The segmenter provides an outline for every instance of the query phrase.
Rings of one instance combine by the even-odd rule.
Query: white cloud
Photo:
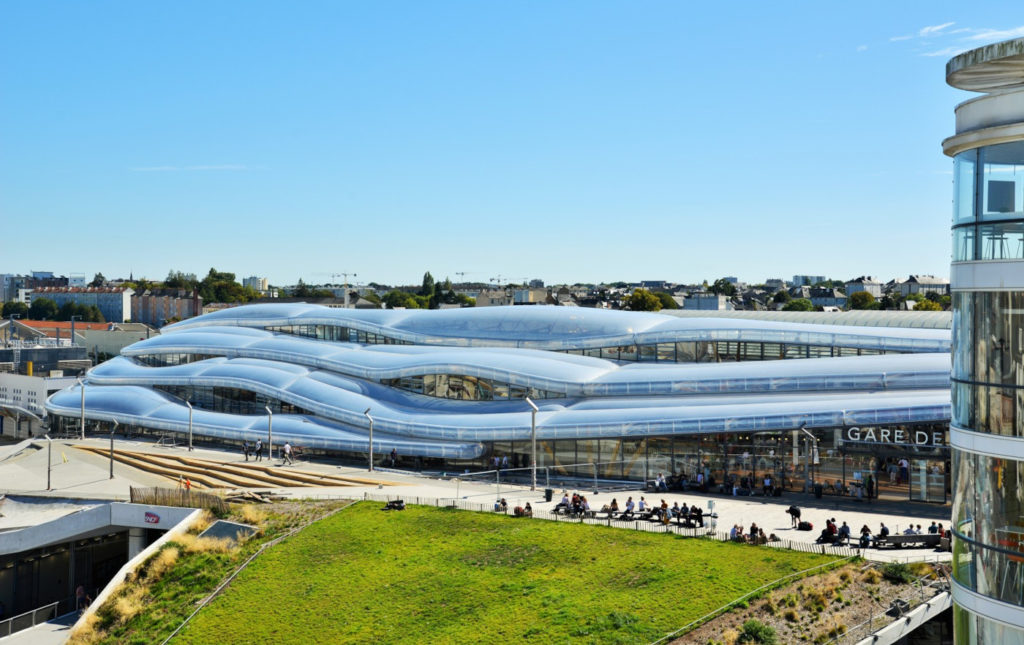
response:
[[[179,169],[173,166],[151,166],[149,167],[139,167],[131,168],[132,171],[137,172],[154,172],[171,171],[175,171]]]
[[[1020,37],[1024,36],[1024,25],[1018,27],[1004,30],[986,29],[976,30],[976,32],[967,38],[973,41],[984,40],[994,42]]]
[[[920,55],[928,57],[946,56],[951,57],[964,52],[970,49],[969,47],[963,47],[951,46],[938,50],[929,52],[925,52]]]
[[[954,22],[949,22],[938,25],[926,26],[919,30],[918,35],[921,37],[926,37],[936,35],[943,30],[955,24]]]
[[[912,39],[915,36],[909,35],[903,35],[905,36],[901,36],[891,37],[889,40],[892,42],[903,41]]]
[[[868,50],[868,46],[866,45],[861,45],[856,48],[857,53],[858,52],[862,52]]]
[[[248,170],[247,166],[238,164],[224,164],[220,165],[204,165],[188,166],[184,167],[184,170],[193,171],[237,171]]]

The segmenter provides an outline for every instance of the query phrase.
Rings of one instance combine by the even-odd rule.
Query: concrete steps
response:
[[[176,482],[181,478],[188,478],[193,486],[209,488],[274,488],[372,485],[380,483],[390,485],[379,480],[288,470],[258,462],[241,464],[236,462],[228,463],[184,455],[162,455],[114,449],[114,459],[139,470],[163,476]],[[104,457],[109,457],[109,449],[89,446],[76,446],[77,448]]]

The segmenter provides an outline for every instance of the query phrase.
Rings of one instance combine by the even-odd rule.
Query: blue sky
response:
[[[256,2],[4,2],[0,17],[0,273],[36,270],[161,278],[171,269],[203,274],[212,266],[241,275],[267,275],[272,283],[331,282],[331,273],[356,272],[361,280],[414,284],[424,272],[471,280],[541,278],[548,282],[661,279],[688,283],[732,274],[750,282],[802,273],[848,278],[867,273],[886,279],[918,272],[948,276],[951,167],[939,144],[954,131],[953,106],[971,95],[944,85],[944,64],[959,51],[1024,34],[1024,10],[1015,2],[706,3]]]

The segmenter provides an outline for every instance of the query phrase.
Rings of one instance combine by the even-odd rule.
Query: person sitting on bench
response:
[[[560,510],[564,510],[567,512],[569,508],[570,502],[568,495],[565,491],[563,494],[562,500],[552,509],[556,512]]]
[[[615,513],[619,513],[619,506],[616,499],[614,497],[609,506],[608,504],[603,506],[600,512],[607,513],[609,518]]]
[[[884,542],[890,533],[888,527],[885,526],[884,523],[880,523],[881,527],[879,533],[875,536],[874,541],[874,545],[878,548],[879,541]]]

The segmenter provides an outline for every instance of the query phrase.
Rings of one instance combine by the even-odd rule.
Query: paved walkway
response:
[[[591,484],[576,490],[587,496],[592,508],[598,509],[615,498],[622,507],[629,495],[658,505],[663,497],[670,506],[676,502],[709,508],[712,502],[718,515],[717,530],[727,532],[734,523],[749,528],[751,522],[785,540],[813,543],[829,518],[848,523],[855,537],[865,523],[876,533],[883,521],[893,534],[902,532],[910,523],[927,528],[933,520],[950,527],[950,506],[891,501],[858,502],[851,498],[825,497],[817,501],[813,496],[792,493],[779,498],[703,495],[691,492],[652,493],[626,489],[593,491]],[[109,459],[73,447],[78,440],[54,441],[51,471],[52,491],[46,491],[46,441],[40,440],[34,443],[43,449],[29,449],[0,462],[0,493],[95,499],[128,499],[130,486],[173,486],[175,482],[114,462],[114,479],[109,479]],[[501,484],[481,483],[478,478],[451,479],[433,478],[406,471],[378,470],[370,474],[365,467],[340,466],[325,460],[277,467],[290,470],[358,477],[380,482],[375,485],[282,488],[262,487],[254,489],[296,498],[336,496],[361,497],[364,493],[383,494],[406,498],[457,499],[488,505],[503,496],[511,507],[530,502],[538,517],[550,516],[549,511],[561,497],[562,489],[556,489],[553,502],[545,503],[542,488],[532,493],[528,486]],[[950,554],[926,549],[867,549],[865,555],[874,559],[949,559]],[[115,440],[116,448],[159,454],[188,454],[184,447],[163,447],[150,442]],[[244,462],[242,454],[198,447],[191,455],[227,463]],[[793,503],[803,509],[802,519],[814,523],[814,531],[793,531],[786,509]],[[110,447],[106,439],[85,439],[87,445]]]

